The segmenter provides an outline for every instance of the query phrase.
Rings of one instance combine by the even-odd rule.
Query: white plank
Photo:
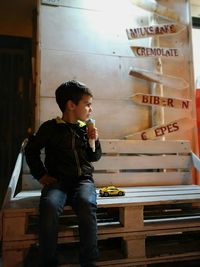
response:
[[[158,204],[162,204],[190,203],[195,202],[200,200],[200,186],[190,185],[184,185],[180,186],[156,186],[134,187],[130,188],[124,187],[121,188],[127,193],[127,197],[120,197],[104,198],[98,197],[98,206],[113,206],[120,205],[118,206],[129,205],[141,205]],[[17,212],[17,209],[23,208],[25,212],[25,210],[31,208],[35,208],[38,206],[40,194],[41,194],[40,190],[36,190],[32,191],[28,191],[20,192],[10,203],[10,207],[15,208],[14,211]],[[7,209],[5,212],[8,214],[13,211],[8,209]]]
[[[144,141],[138,140],[133,140],[107,139],[101,139],[100,142],[101,140],[102,151],[105,153],[136,153],[149,154],[170,153],[190,153],[191,151],[190,142],[187,140],[171,140],[165,141],[155,140],[157,141],[149,140]]]
[[[110,198],[99,198],[98,202],[98,206],[101,207],[111,207],[118,206],[118,207],[126,205],[128,206],[131,205],[143,205],[162,204],[169,204],[188,203],[192,203],[199,202],[200,200],[200,194],[196,194],[192,193],[192,194],[185,196],[187,195],[174,196],[150,197],[145,197],[141,198],[135,197],[126,198],[120,197],[122,198],[116,197],[112,197],[112,201]]]
[[[54,8],[46,6],[41,6],[41,46],[46,49],[67,50],[73,52],[77,52],[105,54],[109,54],[112,56],[119,55],[128,56],[132,56],[131,50],[129,48],[126,33],[126,29],[127,25],[131,25],[138,22],[135,21],[138,17],[136,13],[133,17],[130,12],[128,12],[122,8],[120,16],[123,16],[123,20],[119,20],[119,11],[117,12],[112,11],[112,21],[110,18],[110,12],[97,12],[92,10],[75,8]],[[127,14],[122,15],[125,11]]]
[[[22,191],[29,190],[41,190],[42,186],[36,179],[35,180],[31,174],[23,174],[22,177]]]
[[[170,185],[174,185],[191,184],[192,180],[191,173],[189,172],[147,172],[143,172],[121,173],[94,173],[94,179],[96,187],[110,186],[108,185],[123,186],[142,186],[146,185],[147,186]],[[22,178],[22,191],[29,190],[38,190],[42,188],[42,186],[32,176],[28,174],[24,174]]]
[[[174,155],[158,156],[150,156],[141,155],[137,156],[133,157],[127,156],[106,156],[102,157],[99,161],[94,163],[94,166],[96,170],[106,170],[108,171],[117,170],[124,169],[122,170],[133,169],[135,170],[140,169],[165,169],[169,168],[173,169],[180,168],[190,168],[191,166],[191,160],[190,156],[178,156]]]
[[[99,173],[95,173],[94,176],[95,185],[98,187],[102,187],[112,185],[125,187],[123,186],[147,186],[147,187],[151,186],[166,185],[164,186],[170,185],[174,185],[191,184],[192,182],[191,172],[169,172],[171,173],[163,172],[152,172],[144,173],[146,172],[139,173],[141,172],[135,173],[137,172],[133,173],[102,173],[104,174]]]
[[[195,191],[191,189],[192,190],[187,189],[189,190],[180,191],[176,190],[178,191],[173,190],[173,191],[166,191],[144,192],[138,192],[126,191],[125,189],[125,195],[121,197],[116,197],[119,198],[133,198],[137,197],[139,202],[140,202],[140,198],[145,198],[154,197],[155,199],[157,198],[160,200],[161,197],[172,197],[172,198],[177,196],[177,197],[181,196],[180,197],[184,196],[183,197],[187,198],[188,195],[196,194],[200,194],[200,189]],[[111,199],[111,197],[102,197],[104,198]],[[98,199],[99,199],[103,198],[99,196]],[[112,200],[111,201],[112,203]]]
[[[174,191],[181,191],[183,192],[189,190],[193,190],[194,193],[200,190],[200,186],[196,185],[169,185],[165,186],[146,186],[124,187],[120,187],[124,190],[128,192],[148,192],[148,194],[152,192],[167,191],[171,192]]]
[[[199,172],[200,170],[200,160],[198,156],[194,153],[192,153],[192,157],[193,163],[195,167]]]

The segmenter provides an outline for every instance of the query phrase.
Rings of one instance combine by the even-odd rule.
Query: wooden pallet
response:
[[[112,184],[122,187],[126,195],[122,197],[97,197],[98,209],[97,215],[98,221],[98,232],[99,242],[113,241],[120,240],[119,253],[120,257],[112,258],[110,254],[107,258],[100,257],[98,265],[107,267],[116,265],[127,266],[143,266],[152,263],[200,258],[200,250],[198,245],[191,247],[192,242],[199,243],[195,239],[200,233],[200,187],[192,184],[192,165],[193,159],[188,141],[147,141],[103,140],[102,144],[104,155],[101,161],[96,164],[95,183],[99,186],[107,186]],[[10,186],[3,214],[3,267],[12,267],[21,266],[30,248],[37,245],[38,239],[37,233],[39,190],[23,191],[14,196],[12,186]],[[78,231],[75,217],[70,207],[66,206],[61,221],[59,235],[59,243],[62,244],[78,242]],[[23,178],[27,179],[25,183],[26,189],[33,185],[33,181],[29,173],[26,164],[23,168]],[[11,185],[16,185],[16,173],[14,183],[11,179]],[[198,160],[195,156],[195,165],[198,166]],[[191,240],[189,247],[187,240]],[[76,266],[69,262],[70,266]]]

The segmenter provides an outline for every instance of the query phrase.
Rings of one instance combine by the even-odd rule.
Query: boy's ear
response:
[[[76,105],[72,100],[68,100],[66,104],[67,109],[71,111],[75,109],[74,108],[76,107]]]

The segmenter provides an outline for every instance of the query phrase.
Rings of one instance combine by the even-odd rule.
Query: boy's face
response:
[[[89,117],[92,111],[92,97],[88,95],[83,95],[82,99],[79,101],[78,105],[75,105],[74,109],[74,113],[76,120],[86,121]]]

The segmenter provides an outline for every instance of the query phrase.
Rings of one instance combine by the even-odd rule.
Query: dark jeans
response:
[[[89,263],[94,261],[98,257],[97,238],[96,206],[96,189],[94,184],[89,180],[83,180],[76,186],[66,190],[61,189],[60,185],[56,185],[45,186],[42,191],[39,210],[40,212],[40,218],[39,241],[41,255],[41,259],[44,264],[49,264],[55,260],[56,251],[58,234],[59,218],[63,211],[66,201],[69,202],[76,214],[78,219],[79,232],[80,240],[80,260],[81,266],[87,265]]]

